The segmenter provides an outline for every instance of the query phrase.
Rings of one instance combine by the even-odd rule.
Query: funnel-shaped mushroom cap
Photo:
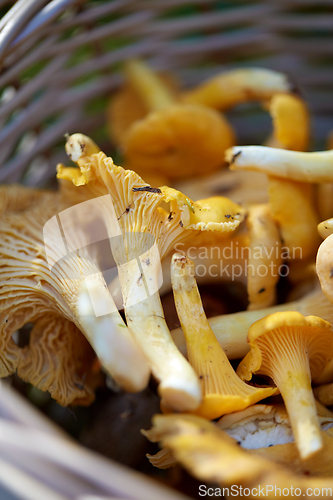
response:
[[[195,279],[193,262],[180,254],[174,254],[172,261],[172,271],[171,276],[176,308],[187,342],[188,359],[198,375],[201,382],[203,397],[203,402],[195,413],[209,419],[214,419],[224,414],[243,409],[258,401],[274,394],[275,390],[271,388],[254,388],[243,383],[235,373],[224,352],[215,337],[210,327],[202,307],[202,303]]]
[[[248,280],[247,286],[249,301],[249,310],[260,309],[274,304],[276,295],[276,286],[280,276],[280,266],[282,262],[281,255],[281,244],[278,229],[267,204],[250,206],[247,222],[249,232],[250,244],[247,272]]]
[[[273,142],[276,147],[297,151],[304,151],[307,149],[310,135],[310,122],[308,110],[303,100],[297,96],[291,94],[281,93],[276,93],[269,102],[269,112],[273,121]]]
[[[5,377],[17,371],[20,377],[43,390],[49,390],[52,396],[63,406],[73,403],[90,404],[94,397],[94,386],[93,363],[95,356],[90,346],[73,322],[73,317],[64,296],[59,277],[51,273],[46,261],[43,237],[43,224],[65,206],[58,194],[44,193],[39,202],[32,202],[30,207],[21,212],[3,213],[0,225],[0,255],[1,261],[0,278],[1,282],[0,301],[0,321],[1,325],[0,338],[1,345],[0,364],[0,376]],[[13,333],[28,323],[34,323],[30,336],[29,344],[21,350],[12,339]],[[27,202],[30,191],[31,199],[36,201],[38,197],[34,191],[27,188],[21,188],[21,200]],[[9,197],[12,188],[9,188]]]
[[[181,355],[173,342],[165,321],[158,293],[159,285],[160,261],[178,242],[188,240],[201,230],[211,230],[221,232],[235,230],[244,214],[239,207],[236,219],[228,221],[224,216],[225,200],[221,205],[215,200],[210,206],[207,200],[203,203],[197,205],[178,191],[168,188],[151,188],[134,171],[127,171],[114,165],[112,160],[101,152],[89,156],[83,156],[76,160],[85,184],[77,188],[91,197],[109,193],[114,209],[112,231],[117,228],[119,239],[110,239],[114,257],[117,263],[124,300],[125,311],[130,330],[146,355],[154,375],[160,382],[159,391],[168,406],[178,410],[190,410],[198,406],[201,396],[198,380],[192,368]],[[69,180],[73,171],[60,166],[58,170],[58,177]],[[72,135],[68,140],[68,150],[70,154],[75,139]],[[169,211],[164,210],[161,205],[169,202]],[[106,224],[110,216],[106,211],[105,216]],[[152,243],[145,247],[149,239]],[[74,176],[72,182],[77,183]]]
[[[267,174],[292,180],[313,183],[333,182],[333,150],[320,152],[298,152],[281,149],[262,146],[238,146],[229,149],[226,153],[225,159],[229,164],[231,170],[246,170],[262,172]]]
[[[308,257],[313,256],[319,244],[319,239],[317,231],[318,217],[314,205],[312,186],[307,184],[274,177],[269,177],[269,204],[272,216],[279,225],[285,249],[288,249],[288,257],[292,259],[305,259]]]
[[[182,99],[186,102],[204,105],[221,110],[225,110],[244,102],[253,101],[264,101],[270,99],[276,92],[287,92],[291,90],[290,83],[285,75],[274,71],[260,68],[249,68],[245,69],[239,69],[223,73],[214,77],[195,88],[185,93]]]
[[[248,333],[248,339],[251,349],[240,364],[237,371],[241,378],[249,381],[252,377],[252,372],[271,377],[279,389],[285,401],[294,435],[301,457],[305,459],[321,449],[322,443],[314,399],[311,387],[311,375],[314,379],[320,375],[332,357],[333,351],[333,334],[331,324],[315,316],[304,317],[301,313],[293,311],[272,314],[258,321],[251,326]]]
[[[122,146],[127,167],[141,172],[141,169],[161,172],[171,179],[177,179],[192,175],[205,175],[223,165],[225,150],[234,144],[234,134],[228,122],[214,110],[197,105],[176,104],[152,113],[143,120],[134,123],[125,135]]]

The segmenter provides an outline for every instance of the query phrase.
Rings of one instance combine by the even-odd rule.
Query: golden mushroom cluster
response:
[[[0,186],[0,377],[15,374],[51,395],[60,405],[88,405],[93,401],[96,388],[105,382],[105,374],[124,391],[139,392],[146,388],[152,375],[157,384],[161,413],[154,417],[151,429],[143,431],[149,440],[161,444],[161,452],[148,458],[155,467],[166,468],[179,463],[202,482],[215,484],[215,490],[236,486],[249,489],[248,498],[256,498],[260,484],[268,498],[277,498],[276,489],[290,492],[296,488],[306,498],[319,489],[333,487],[333,374],[333,206],[330,198],[333,182],[333,151],[307,152],[310,141],[310,117],[305,101],[294,93],[286,75],[254,67],[220,74],[192,89],[184,89],[168,75],[156,73],[142,61],[129,60],[124,67],[124,85],[110,100],[106,114],[111,142],[121,157],[124,168],[117,166],[90,138],[79,133],[67,136],[65,149],[73,165],[57,165],[58,190],[54,192],[15,186]],[[250,101],[258,101],[272,118],[272,130],[263,145],[239,146],[236,133],[223,113],[231,108]],[[237,281],[247,288],[248,310],[207,318],[197,284]],[[172,290],[180,327],[170,332],[160,296]],[[14,341],[16,332],[29,322],[33,324],[28,344],[22,348]],[[286,301],[281,301],[277,285],[283,280],[289,290]],[[106,273],[109,253],[117,273]]]

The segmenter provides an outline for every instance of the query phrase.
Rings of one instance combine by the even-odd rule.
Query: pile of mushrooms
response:
[[[148,458],[155,467],[166,468],[180,463],[201,481],[213,482],[221,488],[235,484],[248,488],[268,487],[299,488],[302,495],[309,488],[333,487],[333,413],[326,406],[333,406],[333,215],[331,203],[322,201],[323,187],[333,181],[333,151],[307,152],[310,139],[310,118],[305,101],[294,92],[285,75],[257,68],[232,71],[213,78],[195,88],[183,90],[167,75],[158,74],[140,60],[126,62],[124,87],[109,101],[108,122],[113,143],[119,148],[126,169],[118,166],[88,137],[78,133],[67,136],[65,150],[73,165],[57,165],[58,190],[53,192],[16,186],[0,186],[0,377],[15,374],[51,395],[58,403],[88,405],[94,400],[96,388],[105,383],[105,374],[123,391],[139,392],[146,388],[151,376],[156,380],[162,414],[154,416],[152,429],[143,431],[149,440],[161,443],[161,452]],[[212,248],[231,255],[228,264],[240,272],[228,279],[245,284],[248,297],[248,310],[207,319],[198,285],[225,280],[225,276],[209,277],[211,266],[219,267],[221,258],[212,256]],[[263,145],[235,146],[237,133],[221,113],[247,101],[258,101],[272,118],[273,132]],[[172,290],[180,327],[170,332],[159,295]],[[278,285],[285,268],[289,274],[289,301],[280,303]],[[19,329],[33,323],[28,344],[21,348],[15,340]],[[196,277],[199,262],[207,271],[207,278]]]

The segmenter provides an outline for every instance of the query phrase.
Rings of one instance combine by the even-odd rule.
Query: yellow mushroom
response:
[[[1,261],[0,278],[0,377],[5,377],[17,372],[22,379],[35,385],[42,390],[48,390],[61,405],[76,404],[89,404],[94,398],[94,379],[93,370],[94,354],[90,346],[73,321],[72,315],[62,294],[59,280],[50,273],[45,256],[43,237],[43,224],[66,205],[56,193],[45,193],[38,204],[35,190],[21,188],[18,205],[24,200],[25,211],[12,211],[3,213],[0,223],[0,257]],[[11,335],[28,323],[34,324],[30,333],[29,344],[21,349],[14,341]],[[28,204],[30,191],[32,204],[29,208]],[[9,197],[13,189],[9,187]]]
[[[132,169],[143,175],[148,172],[161,173],[171,180],[182,178],[191,175],[205,175],[223,165],[224,151],[234,143],[234,134],[230,125],[218,112],[204,106],[177,103],[153,72],[143,63],[139,61],[129,61],[126,66],[126,71],[131,84],[135,88],[151,111],[145,118],[136,122],[128,129],[121,142],[121,146],[127,168]]]
[[[230,170],[247,170],[260,172],[283,178],[302,182],[313,183],[323,183],[332,181],[333,150],[318,152],[299,152],[261,146],[236,146],[226,151],[225,159],[229,164]]]
[[[291,86],[287,78],[284,74],[269,70],[260,68],[249,68],[247,69],[238,69],[223,73],[214,77],[200,85],[196,88],[188,91],[183,95],[183,100],[188,103],[205,105],[223,111],[242,103],[250,101],[264,101],[270,99],[276,92],[290,92]]]
[[[333,413],[316,400],[316,407],[324,441],[324,445],[319,462],[317,455],[305,461],[301,461],[294,441],[287,412],[284,406],[280,404],[275,405],[257,404],[253,405],[243,410],[227,414],[216,422],[216,427],[230,436],[244,449],[256,456],[260,456],[284,466],[297,474],[315,475],[325,477],[331,477],[333,464],[331,454],[333,443]],[[151,464],[158,468],[165,469],[178,464],[170,449],[164,448],[155,455],[147,455]],[[156,428],[142,432],[147,438],[155,442],[163,439],[163,432],[156,432]]]
[[[119,237],[110,239],[114,257],[117,263],[124,301],[125,312],[130,330],[144,352],[153,373],[159,382],[159,392],[166,405],[177,410],[191,410],[199,405],[201,397],[199,382],[192,368],[181,355],[174,344],[166,324],[158,293],[159,283],[160,260],[179,242],[188,240],[201,231],[231,232],[237,228],[244,216],[244,211],[239,206],[233,220],[224,214],[225,201],[218,199],[194,202],[181,193],[168,187],[156,188],[149,186],[135,173],[114,165],[112,160],[101,152],[89,156],[75,157],[81,173],[73,178],[73,182],[88,196],[110,195],[114,210],[114,224],[106,210],[105,215],[106,224],[111,224],[114,230],[119,229]],[[73,170],[62,167],[58,169],[58,177],[69,180]],[[67,151],[73,157],[71,150],[78,150],[74,143],[77,137],[72,136],[67,139]],[[80,138],[80,149],[85,138]],[[83,179],[85,184],[80,187],[77,180],[81,183]],[[169,203],[168,211],[162,208]]]
[[[272,499],[279,497],[305,496],[309,498],[310,493],[317,494],[324,491],[333,491],[333,479],[326,477],[309,477],[305,475],[291,473],[290,469],[279,464],[265,456],[263,457],[241,448],[233,439],[215,425],[201,418],[190,415],[154,415],[152,429],[143,432],[152,442],[159,442],[170,454],[168,459],[181,464],[185,469],[202,483],[200,493],[207,495],[221,496],[226,495],[228,491],[234,495],[241,493],[251,499],[256,499],[260,495]]]
[[[194,266],[192,261],[180,254],[173,254],[171,278],[176,308],[186,339],[188,358],[200,380],[203,394],[203,402],[197,410],[196,414],[212,420],[224,414],[239,410],[274,394],[275,390],[271,388],[257,388],[249,386],[242,382],[235,373],[223,350],[214,336],[204,312],[200,296],[194,276]]]
[[[332,304],[326,297],[321,289],[317,289],[299,300],[259,310],[251,311],[244,311],[231,314],[227,314],[210,318],[208,321],[219,343],[227,355],[228,359],[241,359],[247,354],[250,348],[247,342],[247,334],[250,327],[256,321],[276,312],[289,311],[297,311],[305,316],[314,315],[321,317],[327,321],[333,324],[333,311]],[[185,357],[186,355],[186,342],[182,329],[178,328],[171,332],[174,342]],[[320,376],[319,380],[322,380]]]
[[[135,121],[143,119],[149,112],[150,108],[145,99],[149,98],[152,90],[166,88],[175,101],[177,100],[179,95],[178,86],[175,80],[169,74],[159,73],[155,73],[155,79],[160,81],[160,85],[151,85],[147,90],[146,88],[138,90],[135,85],[131,84],[131,73],[126,74],[126,70],[127,66],[125,64],[125,82],[121,89],[114,94],[110,100],[107,110],[107,118],[109,133],[111,141],[117,144],[121,143],[126,132]],[[158,103],[156,97],[154,102]]]
[[[318,217],[315,211],[312,186],[308,184],[275,177],[269,176],[269,204],[272,216],[279,226],[283,243],[284,249],[288,259],[305,259],[314,255],[320,242],[317,231]]]
[[[109,316],[104,317],[104,338],[101,337],[101,328],[96,328],[99,321],[95,315],[89,318],[79,310],[77,302],[82,286],[92,276],[90,292],[96,282],[101,291],[97,296],[101,306],[103,301],[112,306],[112,298],[108,292],[93,249],[88,248],[90,231],[85,226],[96,222],[99,213],[90,204],[70,207],[79,201],[89,202],[89,196],[86,191],[81,200],[68,196],[69,192],[44,193],[39,203],[32,189],[31,206],[23,211],[3,213],[0,225],[1,238],[0,251],[2,265],[0,271],[1,286],[0,301],[0,314],[2,319],[1,334],[2,350],[0,376],[6,376],[16,371],[24,379],[51,393],[62,404],[69,404],[77,400],[91,402],[94,396],[93,390],[89,385],[89,376],[94,357],[93,352],[79,330],[84,333],[97,354],[101,354],[106,371],[125,389],[138,392],[147,385],[150,373],[148,365],[139,347],[134,341],[115,306]],[[34,325],[27,348],[20,350],[12,339],[12,333],[31,321]],[[80,169],[72,168],[75,182],[82,183]],[[66,250],[57,217],[65,234]],[[79,382],[86,372],[87,383]],[[66,352],[56,351],[67,344]],[[111,352],[104,349],[105,345],[112,346]],[[88,144],[84,144],[82,151],[86,151]],[[42,321],[46,314],[49,322]],[[118,352],[124,353],[122,361]],[[29,189],[24,195],[27,201]],[[125,361],[127,355],[128,367]]]
[[[270,213],[268,205],[263,204],[250,207],[247,222],[250,242],[249,251],[249,256],[247,266],[247,286],[249,301],[248,309],[251,310],[261,309],[274,304],[276,297],[276,286],[280,276],[280,267],[282,262],[281,255],[281,244],[278,229],[275,222]]]
[[[238,366],[237,373],[244,380],[251,380],[253,372],[272,378],[279,389],[284,400],[288,413],[296,444],[302,459],[306,459],[320,450],[323,445],[311,384],[311,378],[316,379],[322,372],[332,357],[333,353],[333,334],[331,324],[315,316],[306,317],[295,311],[272,314],[254,323],[250,328],[248,334],[248,339],[251,349]]]
[[[268,105],[268,109],[273,121],[273,134],[267,145],[275,147],[297,151],[306,151],[308,147],[310,132],[310,122],[308,110],[303,100],[296,95],[284,93],[275,93],[272,97]]]

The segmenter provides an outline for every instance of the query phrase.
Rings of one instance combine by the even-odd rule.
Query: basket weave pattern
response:
[[[333,126],[332,114],[333,110],[333,0],[290,0],[251,2],[247,1],[175,0],[109,0],[105,1],[63,0],[18,0],[14,5],[7,0],[0,0],[0,7],[4,15],[0,22],[0,125],[0,182],[21,182],[31,185],[42,185],[53,177],[55,164],[63,160],[63,133],[79,131],[94,136],[102,146],[107,137],[105,131],[105,106],[107,97],[121,82],[121,61],[133,56],[147,58],[155,69],[173,71],[185,85],[191,85],[219,71],[241,66],[260,66],[287,72],[304,93],[315,119],[314,128],[315,136],[323,138]]]

